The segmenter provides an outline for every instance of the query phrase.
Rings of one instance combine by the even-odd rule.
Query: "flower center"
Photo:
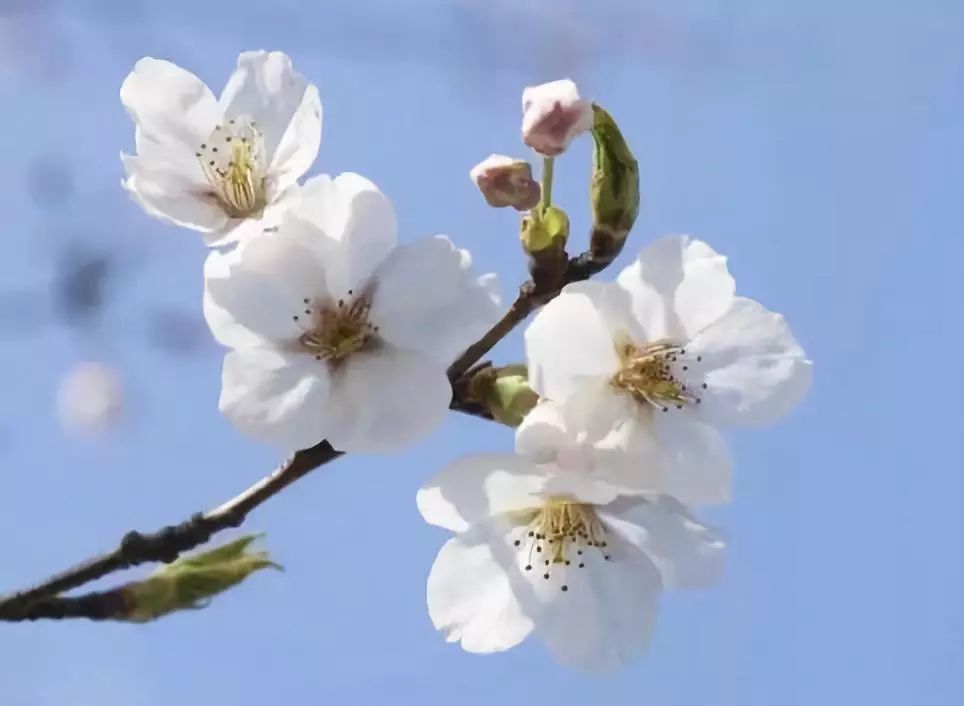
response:
[[[226,213],[233,218],[246,218],[260,215],[266,205],[265,174],[266,168],[263,135],[254,121],[246,116],[241,116],[222,125],[217,125],[206,143],[201,144],[196,155],[202,170]]]
[[[532,514],[520,537],[512,543],[518,548],[525,542],[528,546],[528,558],[524,571],[532,571],[536,567],[542,568],[544,580],[550,580],[555,568],[563,570],[575,561],[577,568],[584,568],[589,548],[597,549],[607,562],[612,558],[604,551],[607,546],[606,537],[606,528],[600,520],[593,505],[579,503],[564,499],[552,499]],[[568,591],[568,584],[562,583],[561,591]]]
[[[680,409],[689,404],[699,404],[703,400],[692,390],[693,386],[689,381],[695,363],[702,363],[702,356],[687,356],[685,348],[672,342],[660,341],[642,346],[637,345],[631,341],[624,339],[615,341],[616,352],[621,362],[620,370],[611,379],[612,385],[629,393],[638,401],[647,403],[666,412],[672,407]],[[703,381],[699,386],[706,390],[707,384]]]
[[[293,316],[294,322],[308,321],[308,327],[301,335],[298,340],[299,345],[306,351],[314,355],[318,359],[337,364],[353,353],[374,344],[376,340],[379,328],[370,322],[369,317],[371,306],[366,296],[352,299],[354,291],[348,290],[349,301],[341,299],[334,303],[330,302],[318,308],[312,308],[312,298],[304,298],[304,317],[297,315]]]

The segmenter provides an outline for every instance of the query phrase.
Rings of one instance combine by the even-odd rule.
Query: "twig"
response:
[[[102,603],[109,600],[111,591],[72,598],[47,599],[116,571],[148,562],[172,562],[181,554],[206,542],[216,532],[240,525],[252,510],[309,472],[341,455],[326,441],[309,449],[299,451],[272,473],[231,500],[205,513],[199,513],[179,524],[165,527],[153,533],[128,532],[114,551],[93,558],[52,577],[31,588],[0,597],[0,620],[13,621],[43,617],[57,617],[51,613],[62,609],[66,613],[58,617],[78,617],[76,613],[71,614],[69,608],[75,611],[81,608],[88,611],[84,617],[96,617],[94,608],[103,608],[91,597],[99,595]]]
[[[121,615],[127,610],[123,585],[104,591],[72,596],[58,595],[117,571],[148,562],[172,562],[182,553],[204,544],[216,533],[228,528],[240,526],[251,511],[308,473],[343,454],[324,441],[309,449],[299,451],[272,473],[231,500],[205,513],[199,513],[176,525],[171,525],[151,533],[129,532],[113,551],[90,559],[50,578],[33,587],[0,597],[0,621],[12,622],[45,618],[85,618],[101,620]],[[524,283],[515,301],[503,318],[455,361],[447,371],[454,390],[450,409],[490,420],[491,413],[467,394],[467,385],[473,368],[492,348],[535,310],[557,296],[566,284],[587,279],[606,268],[619,252],[601,253],[584,253],[567,261],[565,269],[551,277]]]

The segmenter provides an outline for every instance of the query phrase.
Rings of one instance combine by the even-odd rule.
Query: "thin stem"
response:
[[[551,205],[554,171],[554,157],[545,156],[543,160],[543,169],[541,189],[541,197],[539,205],[539,214],[544,213],[547,208]]]
[[[327,442],[322,442],[314,447],[296,453],[271,474],[230,500],[205,513],[199,513],[176,525],[168,526],[152,533],[129,532],[113,551],[97,556],[56,575],[31,588],[0,597],[0,620],[20,620],[28,618],[31,605],[80,586],[116,571],[148,562],[172,562],[181,554],[208,541],[212,535],[227,528],[240,526],[251,511],[314,469],[342,455]]]

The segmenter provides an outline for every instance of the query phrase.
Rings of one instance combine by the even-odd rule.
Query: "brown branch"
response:
[[[0,597],[0,621],[20,621],[42,619],[84,618],[102,620],[123,616],[127,610],[125,585],[102,591],[73,596],[58,595],[117,571],[149,562],[172,562],[182,553],[204,544],[217,532],[241,525],[251,511],[308,473],[343,454],[324,441],[309,449],[299,451],[272,473],[231,500],[205,513],[199,513],[176,525],[171,525],[151,533],[129,532],[113,551],[90,559],[27,589]],[[493,347],[538,308],[557,296],[566,284],[587,279],[606,268],[618,253],[617,249],[610,253],[586,253],[564,262],[565,267],[540,268],[536,262],[531,269],[533,278],[522,285],[516,300],[502,319],[457,359],[446,371],[454,389],[450,409],[492,421],[492,414],[467,393],[472,373],[485,365],[476,365]]]
[[[113,551],[93,558],[52,577],[31,588],[0,597],[0,620],[15,621],[47,617],[80,617],[103,618],[112,616],[110,605],[116,605],[116,590],[70,598],[54,598],[57,594],[80,586],[116,571],[148,562],[172,562],[181,554],[208,541],[212,535],[227,528],[240,526],[251,511],[276,494],[313,470],[341,455],[326,441],[309,449],[299,451],[272,473],[231,500],[205,513],[199,513],[179,524],[168,526],[151,533],[129,532]]]

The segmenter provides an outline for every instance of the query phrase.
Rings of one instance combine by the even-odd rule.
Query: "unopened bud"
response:
[[[539,400],[539,396],[528,384],[527,369],[525,365],[511,365],[500,368],[485,368],[477,373],[471,383],[470,393],[473,398],[485,406],[495,420],[512,427],[518,426],[526,415],[535,407]]]
[[[489,205],[497,208],[511,206],[517,210],[524,211],[534,208],[539,201],[541,194],[540,184],[533,179],[531,164],[502,155],[493,154],[478,164],[470,171],[470,175]]]
[[[592,134],[594,140],[593,167],[590,193],[593,218],[590,251],[594,259],[610,261],[618,255],[637,217],[640,203],[638,164],[612,117],[601,106],[593,105],[594,119]]]
[[[241,582],[254,572],[267,568],[281,569],[263,551],[247,552],[249,545],[259,537],[255,535],[248,535],[215,549],[183,557],[159,569],[144,580],[127,585],[123,590],[128,608],[122,618],[132,622],[147,622],[177,611],[204,608],[215,595],[225,591]]]
[[[593,112],[591,103],[581,98],[574,82],[568,79],[564,79],[526,88],[523,93],[523,118],[522,131],[524,142],[534,150],[546,156],[553,157],[565,151],[572,140],[580,134],[590,130],[593,125]]]

